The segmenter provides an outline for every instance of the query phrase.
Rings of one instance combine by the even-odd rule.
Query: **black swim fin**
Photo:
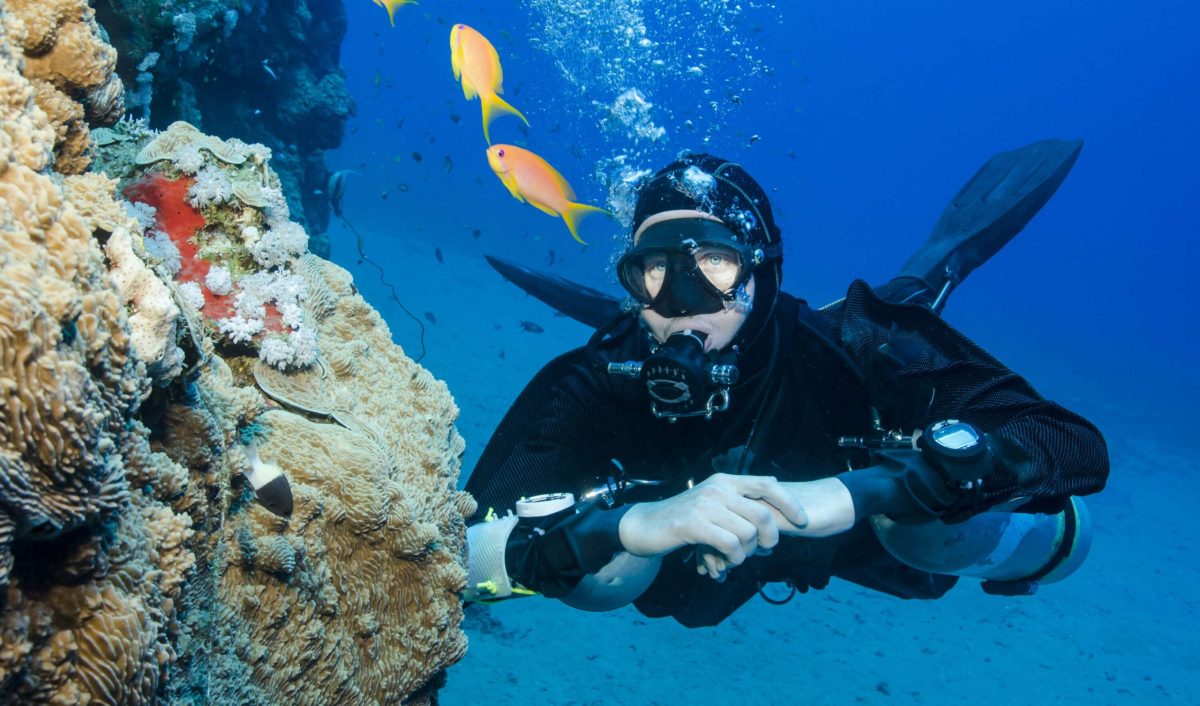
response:
[[[934,311],[940,312],[949,293],[977,268],[988,260],[1016,236],[1056,192],[1075,163],[1084,143],[1081,139],[1068,141],[1047,139],[992,156],[960,190],[945,210],[926,241],[901,269],[889,286],[894,289],[901,279],[910,279],[909,285],[926,292]]]
[[[528,293],[560,312],[590,327],[599,328],[615,319],[621,310],[621,300],[613,296],[557,276],[527,268],[490,255],[484,255],[487,260],[501,275]]]
[[[1083,144],[1082,140],[1065,141],[1049,139],[992,156],[961,189],[942,214],[932,233],[892,281],[874,289],[882,298],[897,302],[920,302],[940,312],[953,288],[1014,238],[1055,193],[1075,163]],[[621,310],[620,299],[573,282],[486,255],[493,268],[519,287],[557,310],[586,325],[597,328],[612,321]]]

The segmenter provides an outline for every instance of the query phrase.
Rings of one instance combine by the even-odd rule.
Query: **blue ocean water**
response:
[[[449,674],[448,704],[485,694],[548,703],[680,703],[672,688],[697,681],[697,664],[646,665],[655,640],[704,646],[719,665],[791,664],[771,649],[781,645],[821,673],[792,679],[825,685],[799,701],[967,703],[974,683],[1008,687],[1014,703],[1198,703],[1196,591],[1199,578],[1187,539],[1199,528],[1189,505],[1200,486],[1191,408],[1200,391],[1197,321],[1200,218],[1196,193],[1200,114],[1200,4],[1180,1],[859,2],[743,3],[707,0],[429,2],[400,9],[393,29],[381,8],[354,0],[342,60],[357,107],[343,146],[328,156],[333,169],[352,169],[344,211],[402,300],[424,325],[424,364],[448,383],[462,410],[459,424],[468,441],[464,479],[507,405],[542,363],[587,339],[588,331],[519,293],[482,264],[483,253],[496,254],[616,293],[608,263],[624,232],[618,224],[595,216],[584,224],[585,249],[573,242],[562,223],[512,199],[487,166],[478,102],[466,102],[451,74],[448,42],[451,24],[464,21],[492,39],[504,63],[506,98],[530,119],[528,130],[509,116],[492,125],[492,140],[527,146],[555,164],[586,203],[619,205],[621,170],[657,169],[682,150],[706,150],[743,163],[770,192],[786,243],[785,289],[818,305],[839,297],[853,278],[885,282],[923,240],[950,198],[990,155],[1046,137],[1085,139],[1080,159],[1058,193],[1021,235],[956,291],[944,316],[1042,391],[1099,424],[1108,439],[1114,463],[1110,489],[1094,500],[1098,531],[1093,558],[1075,578],[1024,601],[990,597],[961,586],[945,604],[887,603],[844,589],[802,597],[833,617],[805,628],[803,641],[765,635],[757,621],[799,620],[803,607],[745,608],[736,627],[689,633],[641,620],[632,611],[600,616],[572,613],[540,599],[492,609],[496,630],[472,633],[472,653]],[[331,228],[334,260],[348,268],[411,356],[422,348],[418,326],[390,301],[374,270],[360,262],[353,234],[336,222]],[[687,699],[693,703],[780,703],[736,679],[718,679]],[[640,689],[572,678],[599,669],[653,676]],[[859,650],[874,661],[862,691],[856,662],[829,656]],[[619,654],[596,654],[595,634],[620,642]],[[524,662],[487,652],[521,641]],[[899,685],[923,675],[930,685],[905,691]],[[536,322],[546,333],[523,331],[520,321]],[[560,632],[544,635],[549,615]]]

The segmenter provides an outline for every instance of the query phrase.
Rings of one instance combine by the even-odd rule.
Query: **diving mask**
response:
[[[745,287],[754,269],[765,257],[763,251],[740,242],[732,231],[720,222],[698,218],[664,220],[647,228],[631,249],[622,256],[617,265],[618,276],[623,286],[638,303],[667,318],[714,313],[731,307],[749,305]]]

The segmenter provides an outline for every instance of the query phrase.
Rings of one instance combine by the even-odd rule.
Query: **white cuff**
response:
[[[510,514],[505,517],[467,527],[468,579],[464,593],[464,600],[468,602],[504,598],[512,594],[513,590],[505,565],[505,552],[508,538],[519,519],[516,515]]]

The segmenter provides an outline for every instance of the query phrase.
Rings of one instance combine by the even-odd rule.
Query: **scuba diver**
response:
[[[1015,235],[1053,194],[1075,161],[1082,143],[1048,140],[993,157],[957,195],[927,241],[895,278],[879,288],[853,281],[845,298],[819,310],[781,290],[783,245],[765,192],[741,166],[709,154],[688,154],[640,184],[628,247],[616,265],[626,301],[494,260],[506,276],[571,316],[598,328],[588,343],[551,361],[534,377],[501,422],[466,485],[482,508],[468,529],[468,602],[539,593],[587,610],[607,610],[631,603],[647,617],[671,617],[687,627],[716,625],[757,593],[776,603],[839,578],[901,598],[938,599],[962,576],[982,577],[986,592],[1019,596],[1074,572],[1090,547],[1090,526],[1080,496],[1102,490],[1109,472],[1105,442],[1093,424],[1041,396],[1021,378],[944,321],[939,314],[950,291]]]

